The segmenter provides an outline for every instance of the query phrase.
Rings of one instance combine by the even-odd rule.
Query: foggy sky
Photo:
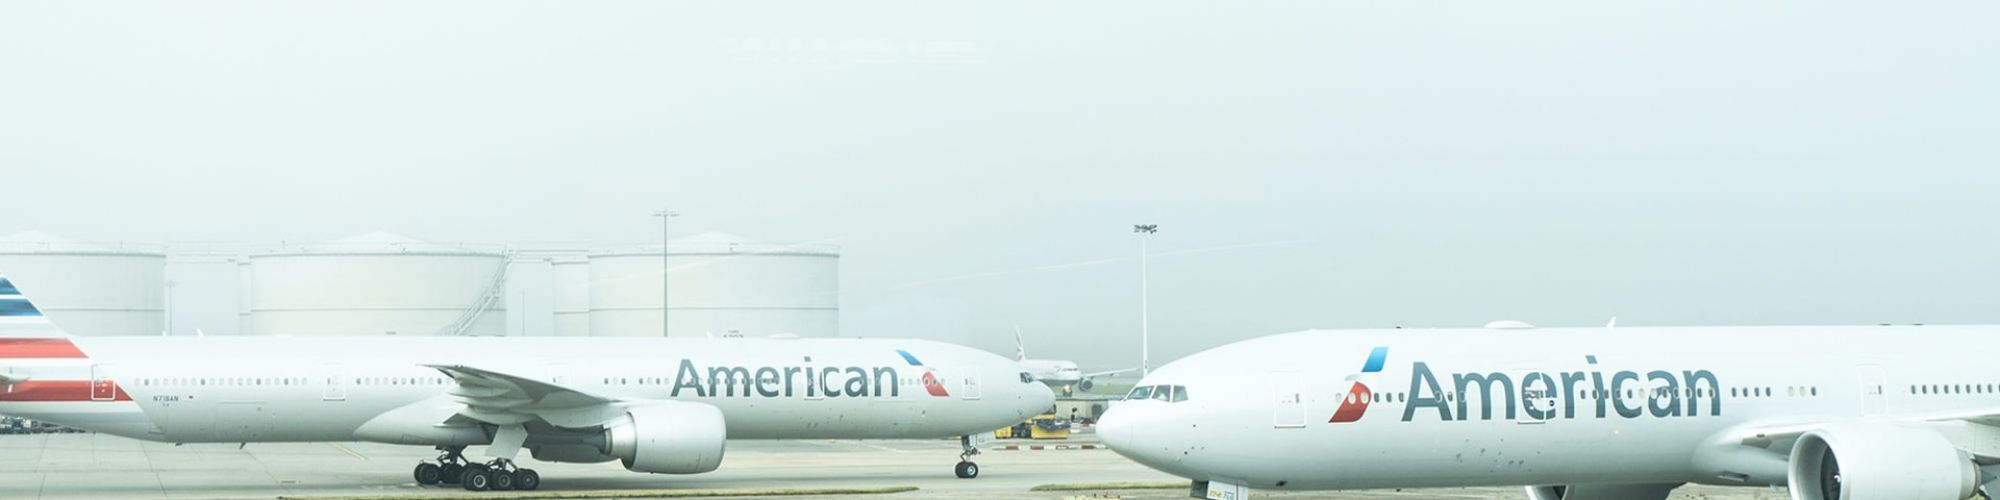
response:
[[[655,208],[677,208],[677,234],[721,230],[768,240],[828,242],[842,246],[843,335],[935,337],[1008,353],[1018,324],[1034,352],[1107,368],[1133,364],[1139,310],[1136,223],[1159,224],[1151,275],[1155,363],[1234,340],[1312,327],[1472,326],[1503,318],[1548,325],[1656,325],[2000,322],[2000,179],[1994,117],[2000,115],[2000,6],[1990,2],[1858,3],[965,2],[185,2],[0,4],[0,175],[7,189],[0,233],[34,228],[87,240],[309,242],[381,229],[438,241],[637,243],[656,241]]]

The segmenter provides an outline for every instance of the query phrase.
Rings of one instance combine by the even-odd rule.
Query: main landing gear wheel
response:
[[[504,470],[493,470],[489,472],[492,482],[490,489],[494,491],[506,491],[513,490],[515,486],[515,474]]]
[[[442,467],[436,464],[426,463],[419,463],[414,470],[414,477],[417,482],[422,485],[435,485],[440,483],[442,479]]]
[[[456,484],[460,483],[466,462],[461,454],[463,446],[444,447],[439,446],[440,454],[435,464],[427,462],[419,463],[415,468],[413,472],[414,479],[421,485]]]
[[[461,486],[468,491],[530,491],[538,489],[540,484],[540,475],[531,469],[518,468],[509,460],[500,459],[487,464],[472,464],[467,466],[461,481]]]
[[[440,484],[459,484],[466,469],[464,465],[453,463],[448,463],[440,467]]]
[[[468,469],[464,472],[460,482],[462,487],[468,491],[485,491],[491,488],[492,480],[492,476],[490,471],[482,467],[474,467]]]
[[[971,435],[961,436],[962,452],[960,456],[961,459],[954,468],[955,477],[966,479],[976,478],[979,472],[978,466],[969,459],[981,452],[974,443]]]

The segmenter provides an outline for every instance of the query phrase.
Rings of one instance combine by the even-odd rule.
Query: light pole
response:
[[[680,213],[666,209],[656,211],[653,215],[660,218],[662,222],[662,327],[662,337],[670,336],[670,330],[668,325],[669,311],[668,293],[669,287],[668,273],[669,269],[669,254],[668,243],[670,234],[669,229],[669,222],[671,218],[679,216]]]
[[[1157,233],[1157,225],[1148,224],[1146,225],[1134,225],[1132,230],[1140,235],[1141,256],[1141,320],[1142,332],[1141,367],[1142,377],[1149,373],[1149,315],[1147,241],[1150,235]]]

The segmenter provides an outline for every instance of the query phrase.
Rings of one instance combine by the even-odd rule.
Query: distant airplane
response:
[[[318,442],[361,441],[437,447],[440,459],[416,465],[413,477],[422,484],[457,483],[469,490],[534,490],[540,475],[513,462],[522,449],[542,461],[596,463],[616,460],[636,472],[687,474],[715,471],[724,456],[725,439],[843,439],[960,437],[962,452],[954,473],[961,478],[977,477],[975,437],[1040,414],[1053,406],[1053,394],[1015,363],[984,351],[930,341],[865,339],[348,337],[174,337],[72,338],[59,331],[8,279],[0,276],[0,413],[120,436],[159,442]],[[471,445],[485,445],[486,462],[470,461],[461,453]]]
[[[1531,500],[1663,500],[1680,485],[1787,486],[1795,500],[1955,500],[2000,493],[2000,377],[1987,369],[2000,348],[2000,326],[1608,328],[1538,329],[1522,324],[1506,329],[1315,331],[1264,337],[1211,349],[1158,368],[1102,417],[1096,433],[1118,453],[1154,468],[1193,480],[1196,497],[1246,499],[1251,488],[1281,491],[1524,485]]]
[[[1077,391],[1089,392],[1094,386],[1094,379],[1098,377],[1107,377],[1137,371],[1136,368],[1087,373],[1083,373],[1076,362],[1065,360],[1039,359],[1030,359],[1026,356],[1024,342],[1019,328],[1016,326],[1017,361],[1034,379],[1060,391],[1063,396],[1071,396]]]

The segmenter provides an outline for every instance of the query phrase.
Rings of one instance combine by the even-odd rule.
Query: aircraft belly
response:
[[[875,439],[947,436],[952,418],[934,405],[911,399],[849,399],[843,398],[809,399],[707,399],[683,399],[683,401],[713,404],[723,410],[730,439]]]
[[[1266,427],[1213,430],[1214,435],[1256,436],[1219,445],[1191,434],[1177,443],[1160,443],[1168,454],[1183,457],[1169,463],[1147,464],[1188,477],[1246,482],[1254,487],[1271,488],[1282,480],[1291,488],[1459,487],[1498,484],[1546,484],[1598,479],[1608,482],[1678,482],[1690,480],[1694,447],[1714,430],[1700,424],[1652,426],[1640,431],[1629,422],[1573,421],[1527,424],[1501,421],[1430,423],[1388,421],[1361,427],[1323,427],[1315,429],[1277,429]]]

